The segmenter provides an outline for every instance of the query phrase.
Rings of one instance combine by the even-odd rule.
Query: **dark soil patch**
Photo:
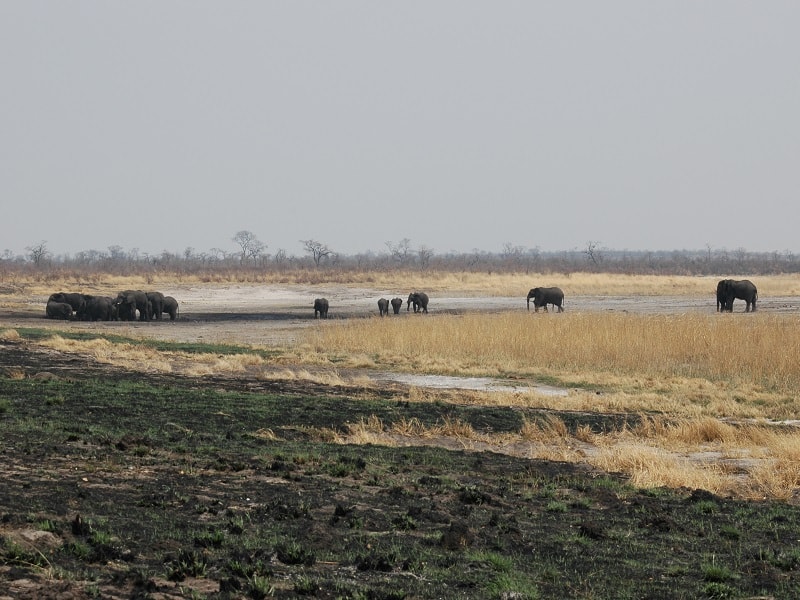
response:
[[[800,508],[780,503],[736,501],[698,490],[636,490],[616,476],[565,463],[527,460],[491,452],[473,453],[426,447],[392,448],[322,444],[309,428],[345,430],[348,424],[375,414],[385,422],[415,418],[430,424],[452,416],[469,422],[478,432],[511,430],[522,422],[519,410],[401,402],[392,393],[334,388],[302,382],[268,382],[238,378],[194,378],[141,374],[50,351],[37,351],[24,342],[1,342],[0,355],[0,593],[15,598],[423,598],[790,598],[800,596]],[[575,416],[570,428],[589,422],[596,428],[611,427],[619,416]]]

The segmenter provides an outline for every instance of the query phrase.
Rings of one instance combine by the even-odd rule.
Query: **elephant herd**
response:
[[[745,312],[755,311],[758,295],[756,286],[750,280],[741,280],[725,279],[718,282],[716,294],[718,312],[733,312],[733,303],[736,298],[746,302]],[[533,298],[536,313],[542,306],[547,313],[547,305],[552,304],[559,312],[563,312],[564,293],[559,287],[538,287],[530,290],[527,295],[528,310],[530,310],[530,302]]]
[[[409,294],[407,301],[407,312],[413,307],[414,312],[428,313],[429,296],[423,292],[413,292]],[[385,316],[389,314],[389,307],[390,305],[395,315],[399,314],[403,304],[403,300],[399,296],[390,300],[383,298],[378,300],[379,313],[381,317]],[[314,302],[314,308],[315,318],[327,318],[329,306],[328,300],[324,298],[317,298]]]
[[[126,290],[121,292],[114,298],[107,296],[97,296],[78,293],[68,293],[60,292],[49,295],[46,307],[46,314],[48,318],[68,320],[73,319],[85,321],[148,321],[153,319],[161,320],[165,313],[174,321],[178,314],[178,303],[176,299],[156,291],[146,292],[139,290]]]
[[[750,280],[740,280],[725,279],[720,281],[717,286],[717,312],[732,312],[734,299],[743,299],[746,304],[745,312],[755,311],[758,296],[756,287]],[[564,293],[559,287],[538,287],[530,289],[527,295],[527,307],[529,311],[533,299],[534,309],[537,313],[541,307],[547,313],[549,304],[559,312],[564,312]],[[407,312],[413,305],[414,313],[420,311],[426,314],[429,299],[426,293],[412,292],[409,296],[407,302]],[[377,301],[380,317],[389,315],[389,305],[393,310],[394,314],[399,314],[403,303],[402,298],[396,297],[390,301],[385,298],[381,298]],[[315,317],[327,318],[328,308],[328,301],[321,297],[314,302]]]
[[[161,320],[165,313],[174,321],[178,314],[178,303],[176,299],[156,291],[124,290],[115,297],[59,292],[50,295],[46,307],[46,317],[54,319],[92,321],[138,321]],[[749,280],[724,279],[718,282],[716,296],[718,312],[732,312],[734,299],[745,300],[745,312],[755,311],[758,295],[756,286]],[[536,287],[529,290],[526,298],[528,311],[533,299],[535,313],[542,307],[546,313],[550,304],[559,312],[564,312],[564,293],[559,287]],[[409,294],[406,304],[407,311],[428,313],[429,296],[425,293],[416,291]],[[388,315],[390,305],[394,314],[399,314],[403,304],[402,298],[396,297],[390,300],[382,297],[377,301],[380,317]],[[324,298],[317,298],[314,302],[314,318],[328,318],[329,302]]]

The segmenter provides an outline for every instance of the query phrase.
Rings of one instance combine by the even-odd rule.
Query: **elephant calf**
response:
[[[537,313],[540,307],[544,307],[544,311],[547,312],[547,304],[551,304],[557,308],[559,312],[563,312],[564,293],[560,288],[556,287],[542,288],[544,287],[538,287],[530,290],[527,295],[527,306],[530,311],[530,300],[533,299],[535,311]]]
[[[314,304],[315,318],[320,318],[327,319],[327,317],[329,306],[328,300],[324,298],[315,299]]]
[[[379,312],[381,317],[388,315],[389,300],[385,298],[378,299],[378,304]]]
[[[399,314],[402,307],[403,302],[402,298],[396,297],[390,301],[394,314]]]
[[[165,296],[163,300],[163,304],[162,308],[163,312],[169,314],[170,318],[172,321],[176,320],[178,313],[178,304],[177,300],[173,297],[169,296]]]
[[[46,314],[47,318],[68,320],[72,317],[73,311],[72,307],[69,303],[50,300],[48,300],[46,307]]]
[[[71,307],[72,311],[78,314],[82,312],[86,304],[87,296],[80,293],[69,293],[59,292],[50,295],[48,302],[65,303]]]

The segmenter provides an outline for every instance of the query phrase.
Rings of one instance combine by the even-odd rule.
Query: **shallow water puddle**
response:
[[[465,377],[434,375],[400,374],[384,373],[373,377],[377,381],[398,383],[420,387],[444,389],[460,389],[482,391],[522,392],[533,391],[550,396],[565,396],[569,393],[567,389],[544,385],[528,384],[521,385],[510,382],[505,383],[496,379],[481,377]]]

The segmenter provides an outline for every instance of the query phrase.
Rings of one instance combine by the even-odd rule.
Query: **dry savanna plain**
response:
[[[0,598],[13,598],[791,598],[800,596],[800,276],[751,276],[759,295],[755,313],[736,300],[731,314],[716,312],[716,277],[627,276],[607,274],[527,275],[400,272],[337,277],[303,273],[226,280],[183,276],[7,278],[0,283]],[[96,322],[45,319],[46,298],[55,291],[114,296],[123,289],[159,290],[180,303],[177,320]],[[564,313],[527,310],[525,294],[534,286],[559,286],[565,293]],[[427,314],[408,311],[404,300],[415,289],[431,296]],[[379,317],[377,300],[403,298],[401,313]],[[315,319],[312,302],[320,296],[330,301],[328,319]]]

